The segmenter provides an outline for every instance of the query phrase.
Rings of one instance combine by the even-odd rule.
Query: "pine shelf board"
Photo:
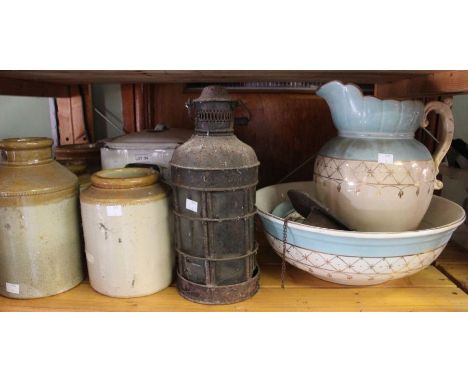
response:
[[[468,293],[468,263],[462,264],[457,264],[443,263],[438,265],[439,269],[444,273],[448,275],[449,278],[453,280],[455,284]]]
[[[437,260],[435,264],[459,263],[463,263],[468,264],[468,251],[459,245],[453,242],[449,242],[444,250]]]
[[[212,306],[198,304],[190,302],[179,296],[175,287],[170,287],[151,296],[127,299],[115,299],[101,295],[92,290],[88,282],[84,282],[75,288],[67,292],[48,298],[29,300],[17,300],[1,298],[0,303],[0,311],[188,311],[301,311],[468,311],[468,296],[454,285],[453,287],[424,287],[416,288],[412,287],[384,288],[375,287],[361,288],[295,288],[261,287],[258,293],[250,299],[237,304]]]
[[[345,287],[315,278],[307,273],[288,265],[286,270],[285,289],[281,288],[280,272],[281,268],[280,260],[269,248],[262,245],[261,238],[259,260],[261,269],[260,290],[253,298],[237,304],[217,306],[202,305],[190,302],[181,297],[173,286],[151,296],[126,299],[109,298],[94,291],[87,280],[69,291],[52,297],[29,300],[17,300],[0,297],[0,311],[209,311],[305,311],[468,311],[468,295],[455,285],[451,280],[435,267],[431,266],[415,275],[376,286],[364,287]]]
[[[437,268],[449,278],[453,282],[468,294],[468,251],[454,243],[450,243],[438,259],[437,258],[436,264]]]

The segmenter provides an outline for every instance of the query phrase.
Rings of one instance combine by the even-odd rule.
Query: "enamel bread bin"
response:
[[[287,262],[321,279],[345,285],[372,285],[412,275],[430,265],[440,254],[445,247],[455,229],[465,221],[465,212],[460,206],[444,198],[433,196],[428,209],[419,227],[415,231],[385,233],[346,231],[315,227],[301,223],[292,206],[288,206],[287,191],[291,189],[301,190],[310,193],[314,192],[313,182],[296,182],[270,186],[257,191],[257,207],[268,241],[278,255],[282,257],[284,221],[286,217],[291,218],[287,225],[286,253],[285,257]],[[273,209],[279,216],[272,214]]]
[[[121,168],[125,167],[129,164],[154,164],[159,167],[163,180],[170,180],[170,174],[169,163],[175,149],[190,138],[192,134],[191,130],[175,128],[160,130],[152,130],[150,129],[117,137],[106,141],[101,150],[102,169]]]

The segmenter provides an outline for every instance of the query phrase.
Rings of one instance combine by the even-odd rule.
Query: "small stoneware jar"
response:
[[[90,185],[90,178],[93,173],[101,169],[100,150],[102,144],[98,142],[97,143],[81,144],[75,144],[59,146],[55,148],[55,159],[75,174],[78,178],[80,186],[80,191],[82,191]]]
[[[169,213],[168,190],[162,184],[158,183],[159,173],[151,168],[123,168],[103,170],[92,175],[90,187],[81,193],[81,209],[89,277],[91,285],[97,292],[114,297],[134,297],[152,294],[169,286],[171,282],[174,259],[172,252],[169,225]]]
[[[34,298],[54,295],[72,288],[83,280],[83,270],[79,231],[78,180],[76,176],[52,159],[52,140],[48,138],[14,138],[0,140],[0,294],[13,298]]]
[[[87,172],[91,174],[101,169],[101,165],[100,150],[103,145],[99,142],[95,143],[63,145],[55,148],[55,159],[60,163],[68,167],[69,163],[81,162],[85,165]]]
[[[82,161],[72,161],[74,162],[69,162],[63,165],[78,177],[80,192],[81,192],[91,185],[91,175],[87,170],[86,164]]]

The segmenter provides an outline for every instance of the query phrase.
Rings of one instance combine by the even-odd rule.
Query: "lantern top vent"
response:
[[[208,86],[203,89],[199,97],[192,102],[234,102],[236,101],[232,98],[224,87],[214,85],[212,86]]]

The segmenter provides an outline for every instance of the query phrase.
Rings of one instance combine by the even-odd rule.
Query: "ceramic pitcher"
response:
[[[314,168],[314,177],[317,197],[352,229],[363,231],[386,231],[391,232],[413,230],[418,228],[429,206],[434,189],[442,189],[442,182],[436,179],[439,165],[450,147],[454,128],[453,116],[450,106],[444,102],[434,101],[424,105],[421,101],[409,100],[400,101],[392,100],[381,100],[371,96],[364,96],[356,85],[332,81],[322,86],[317,92],[329,105],[333,121],[339,135],[324,145],[317,156]],[[442,121],[442,131],[440,143],[433,157],[425,146],[414,138],[414,134],[418,127],[428,127],[427,115],[432,111],[439,113]]]

